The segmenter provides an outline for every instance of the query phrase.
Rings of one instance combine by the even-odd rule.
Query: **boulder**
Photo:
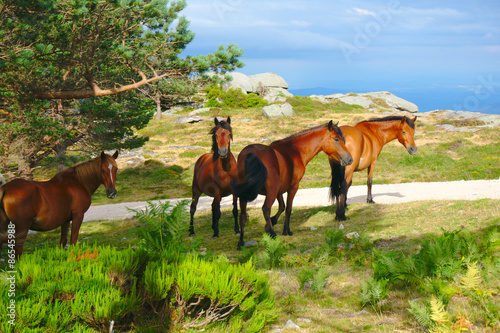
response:
[[[232,80],[223,84],[223,88],[224,90],[228,90],[230,88],[237,88],[241,89],[244,93],[252,92],[255,93],[256,91],[256,86],[253,81],[246,75],[242,73],[237,72],[233,72],[228,74],[227,75],[227,76],[231,76]]]
[[[292,116],[293,114],[293,107],[288,103],[284,103],[282,104],[274,104],[267,106],[263,107],[262,111],[264,115],[268,118],[272,118],[284,116]]]
[[[372,103],[373,103],[371,99],[366,97],[360,96],[355,96],[345,95],[338,98],[337,99],[347,104],[352,105],[358,105],[364,108],[369,108]]]
[[[173,123],[177,124],[190,123],[195,123],[203,121],[203,118],[199,116],[195,115],[191,116],[184,116],[176,118]]]
[[[276,73],[268,72],[269,73],[264,73],[252,75],[248,76],[253,83],[256,88],[259,87],[260,84],[266,87],[273,88],[279,88],[288,89],[288,85],[284,78],[277,74]]]
[[[293,94],[292,94],[287,90],[283,88],[269,88],[265,95],[261,97],[270,103],[280,102],[279,103],[285,102],[287,97],[293,97]]]
[[[385,91],[379,92],[370,92],[362,95],[368,96],[373,99],[381,99],[385,101],[390,107],[399,111],[405,111],[413,113],[418,112],[418,107],[413,103],[396,96],[389,92]]]

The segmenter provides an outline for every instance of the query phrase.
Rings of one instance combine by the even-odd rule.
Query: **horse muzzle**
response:
[[[415,146],[409,146],[407,149],[408,153],[411,155],[415,155],[417,152],[418,148]]]
[[[219,148],[218,152],[220,157],[222,158],[226,158],[228,155],[228,149],[226,148]]]
[[[351,164],[352,164],[353,160],[352,156],[350,155],[347,156],[349,157],[342,157],[340,160],[341,167],[342,166],[347,166]]]
[[[114,199],[116,197],[117,191],[116,189],[106,189],[106,194],[109,199]]]

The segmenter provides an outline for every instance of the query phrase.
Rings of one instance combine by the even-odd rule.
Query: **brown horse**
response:
[[[75,165],[57,173],[54,177],[47,181],[40,182],[15,179],[3,185],[0,192],[0,254],[2,244],[6,242],[6,231],[11,221],[15,227],[15,256],[20,257],[22,253],[24,244],[29,230],[42,231],[48,231],[61,226],[61,233],[60,244],[63,248],[67,243],[67,237],[70,223],[72,220],[71,241],[72,246],[77,242],[78,234],[85,213],[91,205],[91,196],[101,184],[105,184],[107,197],[113,199],[117,193],[115,188],[117,168],[115,160],[119,154],[117,150],[112,157],[102,152],[100,156],[89,161]]]
[[[198,160],[195,165],[192,187],[192,201],[190,209],[190,236],[194,236],[194,216],[199,198],[202,193],[214,198],[212,204],[212,228],[214,232],[212,239],[218,238],[219,232],[218,223],[221,215],[220,208],[221,198],[232,194],[231,181],[235,179],[237,175],[237,167],[236,160],[230,150],[230,141],[233,139],[230,116],[225,120],[219,121],[216,117],[214,120],[215,126],[209,133],[212,134],[212,149],[213,153],[208,153],[201,156]],[[237,199],[237,197],[233,195],[233,213],[235,224],[234,229],[235,233],[239,233]]]
[[[238,181],[232,184],[235,195],[240,198],[240,220],[241,232],[238,244],[238,250],[244,245],[244,228],[247,217],[246,210],[247,202],[255,199],[259,193],[266,196],[262,209],[266,224],[265,231],[275,238],[276,234],[273,227],[285,208],[283,193],[287,192],[286,212],[283,235],[292,235],[289,225],[293,200],[305,171],[306,166],[313,157],[322,151],[343,165],[349,165],[353,161],[345,145],[342,133],[338,126],[331,121],[327,124],[321,125],[301,132],[279,141],[274,142],[267,146],[260,144],[253,144],[244,148],[238,156]],[[270,218],[271,208],[276,198],[279,203],[279,208],[277,213],[274,217]]]
[[[378,157],[384,145],[396,138],[407,150],[412,155],[417,154],[417,148],[414,141],[415,125],[417,117],[411,119],[405,116],[391,116],[382,118],[375,118],[365,121],[359,123],[354,126],[341,126],[341,129],[345,136],[346,140],[346,145],[354,160],[352,164],[346,167],[341,165],[336,161],[330,158],[330,163],[332,171],[331,198],[336,200],[336,220],[342,221],[346,220],[345,211],[347,196],[347,192],[352,183],[353,172],[367,169],[368,176],[367,183],[368,188],[367,203],[373,203],[372,190],[372,178]]]

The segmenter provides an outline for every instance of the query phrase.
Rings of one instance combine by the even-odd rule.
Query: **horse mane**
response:
[[[215,161],[219,156],[217,143],[216,138],[216,132],[219,127],[221,127],[229,131],[231,140],[233,139],[232,129],[230,123],[224,120],[220,120],[222,121],[219,121],[218,125],[213,127],[208,134],[212,134],[212,144],[213,160]]]
[[[302,131],[292,135],[283,139],[272,142],[270,145],[281,143],[285,141],[291,140],[296,138],[316,131],[324,128],[328,127],[328,123],[324,124],[322,124]],[[337,125],[333,124],[333,130],[341,137],[345,144],[345,138],[341,130]]]
[[[402,117],[406,118],[406,121],[411,128],[414,129],[415,129],[415,123],[409,117],[405,116],[385,116],[387,117],[377,118],[371,118],[371,119],[360,122],[361,123],[372,122],[376,122],[395,121],[400,121],[404,118]]]
[[[102,161],[100,155],[95,158],[75,165],[67,168],[57,174],[73,173],[79,182],[88,188],[98,187],[101,182],[100,169]],[[110,165],[116,166],[116,161],[110,156],[106,155],[106,160]]]

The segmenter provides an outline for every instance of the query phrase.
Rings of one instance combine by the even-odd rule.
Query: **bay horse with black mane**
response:
[[[212,204],[212,228],[214,232],[212,239],[218,238],[219,232],[218,223],[221,215],[220,208],[221,198],[232,194],[231,181],[235,179],[237,175],[237,165],[236,160],[231,152],[230,143],[233,137],[230,117],[225,120],[219,121],[216,117],[214,120],[215,126],[210,132],[212,135],[212,153],[208,153],[201,156],[197,161],[195,165],[192,186],[192,201],[190,209],[190,236],[194,236],[194,216],[199,198],[203,193],[214,198]],[[237,196],[233,196],[233,213],[235,224],[234,229],[235,233],[239,233],[237,200]]]
[[[14,248],[16,257],[21,256],[29,230],[42,231],[48,231],[61,226],[60,246],[64,247],[67,243],[67,237],[70,223],[72,220],[71,237],[71,246],[77,242],[79,230],[85,213],[91,205],[91,198],[93,194],[102,183],[106,188],[106,196],[112,200],[117,194],[116,183],[117,165],[115,161],[118,155],[118,150],[111,156],[103,152],[96,158],[65,169],[57,173],[54,177],[47,181],[30,181],[22,179],[15,179],[0,187],[0,254],[2,244],[7,242],[6,232],[11,221],[15,228],[15,244]]]
[[[352,162],[352,158],[345,145],[343,134],[337,125],[330,122],[298,133],[282,140],[276,141],[267,146],[260,144],[252,144],[244,148],[238,156],[238,180],[232,183],[234,194],[240,198],[240,223],[241,231],[237,249],[244,245],[244,228],[247,218],[246,210],[248,201],[253,201],[259,193],[266,196],[262,209],[266,223],[265,231],[275,238],[276,234],[273,228],[281,214],[285,209],[285,204],[283,198],[283,193],[287,192],[287,200],[283,235],[293,235],[289,225],[293,200],[305,171],[306,166],[312,158],[322,151],[342,165],[348,165]],[[277,214],[271,218],[271,207],[277,198],[279,205]]]
[[[417,147],[414,141],[415,128],[415,124],[417,117],[411,118],[404,116],[389,116],[381,118],[373,118],[369,120],[358,123],[354,126],[342,126],[340,127],[346,138],[346,145],[354,160],[352,164],[348,166],[342,166],[336,161],[330,158],[330,162],[332,174],[331,192],[330,193],[332,200],[335,200],[337,206],[335,219],[341,221],[346,220],[345,211],[348,190],[352,183],[353,172],[367,169],[367,185],[368,189],[367,200],[368,203],[373,203],[372,190],[372,178],[378,157],[384,145],[396,139],[406,148],[409,154],[413,155],[417,153]]]

